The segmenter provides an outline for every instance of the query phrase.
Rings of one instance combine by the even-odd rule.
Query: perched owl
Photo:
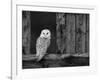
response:
[[[36,53],[37,61],[40,61],[44,56],[45,55],[48,48],[50,44],[51,34],[50,30],[46,29],[45,29],[43,30],[42,30],[40,35],[37,39],[36,44]]]

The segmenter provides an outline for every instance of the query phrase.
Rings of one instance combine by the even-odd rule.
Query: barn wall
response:
[[[64,13],[57,13],[56,15],[57,19],[56,17],[57,29],[56,28],[57,32],[57,41],[58,49],[62,52],[60,53],[73,54],[71,55],[76,54],[89,54],[89,14],[78,14],[66,13],[68,14]]]

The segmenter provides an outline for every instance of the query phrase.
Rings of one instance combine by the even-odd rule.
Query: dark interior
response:
[[[47,53],[56,53],[57,48],[56,39],[56,13],[50,12],[33,12],[32,10],[31,15],[31,54],[35,54],[36,52],[36,41],[37,39],[40,35],[41,30],[45,29],[49,29],[51,32],[51,43],[47,51]]]

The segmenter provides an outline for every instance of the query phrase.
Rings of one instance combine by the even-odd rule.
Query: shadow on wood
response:
[[[23,58],[23,64],[22,62],[23,66],[22,65],[23,69],[31,69],[34,68],[32,69],[37,68],[47,68],[52,67],[50,68],[55,67],[66,67],[81,66],[89,66],[89,57],[85,55],[86,56],[80,55],[73,55],[75,56],[70,55],[62,54],[64,55],[54,54],[49,54],[45,56],[44,57],[41,61],[37,62],[36,59],[35,55],[25,55]]]
[[[48,54],[43,57],[45,60],[54,60],[63,59],[71,56],[76,57],[89,57],[89,55],[85,53],[81,54],[72,54],[74,55],[68,54]],[[36,58],[35,54],[33,55],[29,54],[31,55],[24,55],[22,56],[22,60],[27,60],[25,61],[32,60],[36,60],[37,56]]]

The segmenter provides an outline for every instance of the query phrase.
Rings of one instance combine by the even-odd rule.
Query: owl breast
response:
[[[39,37],[37,40],[37,45],[35,46],[42,48],[47,48],[50,44],[50,40],[48,39],[43,38]]]
[[[39,37],[37,40],[36,49],[36,56],[38,57],[38,61],[41,60],[44,55],[45,55],[50,44],[50,39],[47,39]]]

